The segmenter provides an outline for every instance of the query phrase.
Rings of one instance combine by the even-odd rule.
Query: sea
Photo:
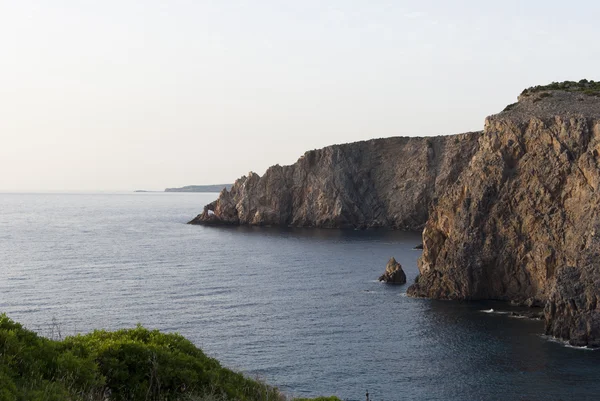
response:
[[[0,311],[42,335],[55,338],[102,329],[114,330],[139,325],[182,334],[224,365],[276,386],[290,396],[305,397],[334,394],[345,400],[364,400],[367,391],[374,401],[600,400],[600,351],[571,347],[543,335],[543,322],[509,315],[515,308],[503,303],[439,301],[406,297],[406,289],[416,276],[420,251],[412,249],[422,241],[419,233],[384,230],[350,230],[249,227],[205,227],[185,224],[218,196],[213,193],[0,193]],[[408,279],[408,285],[387,285],[376,281],[392,255],[402,264]]]

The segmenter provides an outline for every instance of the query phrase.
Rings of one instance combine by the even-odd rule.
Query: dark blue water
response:
[[[386,286],[375,281],[393,255],[405,268],[409,282],[414,280],[419,252],[410,249],[420,242],[419,234],[385,231],[243,228],[214,228],[185,225],[217,194],[138,193],[134,194],[0,194],[0,310],[42,334],[52,336],[86,332],[96,328],[116,329],[141,323],[149,327],[182,333],[225,365],[259,377],[295,396],[335,395],[352,400],[363,400],[366,388],[375,400],[429,400],[452,401],[489,400],[600,400],[600,351],[573,349],[541,337],[542,322],[482,312],[487,309],[508,310],[507,305],[432,301],[405,297],[406,286]]]

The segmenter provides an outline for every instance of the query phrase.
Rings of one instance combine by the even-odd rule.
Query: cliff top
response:
[[[556,82],[546,85],[540,85],[524,89],[521,95],[527,95],[547,91],[553,91],[557,90],[581,93],[590,96],[600,96],[600,82],[596,82],[592,80],[583,79],[577,82],[573,81]]]
[[[600,117],[600,82],[582,80],[578,82],[572,81],[567,81],[559,83],[555,82],[551,84],[543,86],[537,86],[525,89],[518,97],[518,102],[508,105],[502,112],[497,115],[504,118],[508,117],[520,121],[528,121],[531,117],[546,118],[552,118],[556,116],[573,116]]]

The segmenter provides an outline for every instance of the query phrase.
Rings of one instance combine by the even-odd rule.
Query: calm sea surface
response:
[[[217,194],[138,193],[132,194],[0,194],[0,310],[29,328],[48,336],[87,332],[96,328],[117,329],[141,323],[150,328],[180,332],[227,366],[264,379],[295,396],[336,395],[349,400],[362,400],[367,389],[375,401],[412,400],[468,401],[473,400],[600,400],[600,352],[569,348],[541,337],[543,322],[481,312],[488,309],[509,310],[503,304],[446,302],[406,298],[406,286],[386,286],[375,281],[392,255],[403,265],[410,284],[417,273],[416,261],[421,252],[410,249],[421,242],[418,234],[402,232],[256,228],[215,228],[185,225]]]

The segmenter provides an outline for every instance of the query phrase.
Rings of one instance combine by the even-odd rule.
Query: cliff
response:
[[[204,207],[204,211],[189,223],[191,224],[236,225],[263,225],[337,228],[350,227],[354,228],[385,227],[400,229],[422,229],[427,219],[431,207],[459,176],[477,149],[480,132],[449,136],[442,136],[425,138],[405,137],[386,138],[333,146],[307,152],[292,166],[271,166],[262,177],[252,172],[236,181],[231,190],[223,190],[216,201]]]
[[[494,299],[545,304],[546,330],[548,334],[568,340],[575,345],[600,345],[600,193],[600,100],[591,89],[545,90],[539,87],[524,92],[517,103],[509,106],[505,111],[486,119],[484,132],[468,166],[462,170],[457,181],[434,207],[423,231],[424,251],[419,263],[420,276],[409,289],[409,295],[445,299]]]
[[[190,223],[311,226],[318,227],[387,227],[403,229],[423,229],[423,254],[419,261],[419,275],[408,291],[410,296],[462,300],[493,299],[543,306],[547,333],[577,345],[600,346],[600,185],[600,84],[583,80],[530,88],[503,111],[486,119],[483,132],[431,138],[388,138],[335,146],[308,152],[292,166],[273,166],[261,177],[253,173],[236,181],[230,192],[226,190]]]

